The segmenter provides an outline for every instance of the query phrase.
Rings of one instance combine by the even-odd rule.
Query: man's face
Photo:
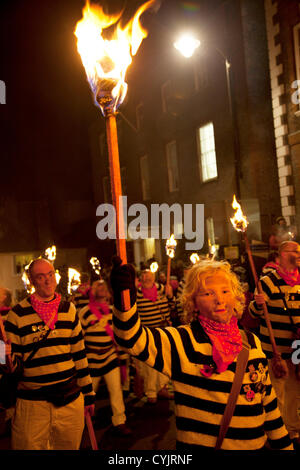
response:
[[[31,275],[31,281],[35,289],[37,295],[43,299],[47,300],[53,298],[57,284],[56,281],[55,272],[52,264],[45,260],[42,259],[35,262],[32,268]]]
[[[294,268],[300,267],[300,247],[298,243],[296,242],[292,242],[292,241],[286,244],[285,243],[283,250],[281,251],[279,259],[280,259],[280,264],[285,267],[285,266],[289,267]]]
[[[152,287],[153,287],[154,282],[155,278],[155,276],[151,271],[147,272],[149,271],[145,272],[144,272],[141,277],[141,284],[143,288],[148,289]]]
[[[220,323],[228,323],[233,315],[234,311],[235,298],[232,289],[231,283],[227,276],[220,272],[212,277],[207,277],[205,281],[205,287],[199,289],[199,290],[196,294],[194,299],[196,310],[205,317]]]

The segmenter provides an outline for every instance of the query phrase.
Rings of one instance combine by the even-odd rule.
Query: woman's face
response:
[[[196,294],[194,299],[196,310],[207,318],[222,323],[228,323],[231,319],[234,313],[235,298],[229,278],[224,273],[219,273],[205,279],[205,286],[201,287]]]

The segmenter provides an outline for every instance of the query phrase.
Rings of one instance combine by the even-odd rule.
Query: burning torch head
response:
[[[75,33],[78,40],[77,45],[78,51],[82,59],[92,91],[94,95],[95,102],[100,108],[104,116],[114,113],[119,106],[123,101],[127,92],[127,85],[125,81],[126,72],[143,39],[147,36],[147,32],[142,26],[139,21],[140,17],[144,11],[155,5],[156,0],[150,0],[138,8],[133,18],[122,28],[120,24],[120,20],[122,12],[114,15],[107,15],[100,6],[94,5],[90,5],[88,0],[83,12],[83,18],[77,23]],[[102,32],[113,26],[114,31],[110,39],[103,38]]]

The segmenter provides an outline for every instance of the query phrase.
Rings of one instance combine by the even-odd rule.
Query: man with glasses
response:
[[[35,289],[34,293],[12,308],[9,313],[5,325],[7,337],[11,342],[13,365],[23,373],[18,385],[16,409],[12,422],[12,449],[17,450],[79,450],[84,426],[84,412],[93,414],[95,396],[88,367],[81,327],[74,304],[62,300],[60,295],[56,293],[56,280],[53,265],[47,260],[41,258],[35,260],[30,264],[28,273],[31,283]],[[35,349],[35,345],[40,345],[31,360],[25,361]]]
[[[299,337],[300,327],[300,276],[299,272],[300,260],[300,247],[298,243],[293,241],[285,241],[280,244],[277,261],[269,272],[261,277],[261,282],[263,294],[255,293],[254,299],[250,304],[249,310],[252,317],[260,319],[260,337],[263,349],[269,361],[269,370],[272,382],[276,392],[281,413],[288,431],[296,446],[300,445],[300,380],[299,367],[291,361],[293,351],[292,344]],[[287,378],[276,378],[273,373],[270,361],[273,355],[269,332],[263,314],[263,303],[266,303],[278,351],[287,364],[289,372]]]

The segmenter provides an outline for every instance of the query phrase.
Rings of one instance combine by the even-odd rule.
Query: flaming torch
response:
[[[156,262],[152,262],[150,266],[150,270],[152,273],[156,273],[159,267],[158,263]]]
[[[45,251],[45,255],[49,261],[54,262],[56,258],[56,247],[54,244],[53,246],[46,249]]]
[[[232,206],[235,210],[235,214],[230,220],[233,226],[237,231],[242,233],[243,238],[248,256],[249,262],[254,280],[257,291],[259,294],[263,294],[263,292],[260,280],[258,278],[249,242],[246,232],[247,231],[248,221],[243,213],[240,205],[237,201],[235,195],[234,196]],[[274,375],[278,378],[284,377],[288,375],[288,370],[286,362],[282,359],[280,354],[277,348],[271,323],[269,317],[268,310],[265,302],[263,305],[263,312],[264,316],[267,326],[272,347],[273,351],[272,367],[273,369]]]
[[[190,257],[190,262],[191,260],[192,264],[195,264],[199,262],[200,260],[200,258],[198,254],[196,253],[192,253]]]
[[[71,295],[73,291],[77,290],[78,286],[79,287],[81,280],[81,276],[79,272],[76,269],[72,268],[68,268],[68,294]]]
[[[170,238],[167,240],[166,245],[166,253],[168,257],[167,273],[167,277],[166,284],[169,285],[170,283],[171,263],[172,257],[173,259],[175,255],[175,251],[177,244],[177,243],[174,237],[174,234],[172,234]]]
[[[125,79],[126,72],[143,39],[148,35],[142,27],[139,20],[144,11],[155,4],[156,0],[150,0],[139,8],[133,18],[122,29],[119,22],[122,13],[115,15],[106,15],[100,6],[90,5],[88,1],[83,11],[83,17],[76,25],[75,34],[77,38],[77,47],[86,71],[87,77],[94,96],[95,104],[100,107],[106,121],[106,127],[112,195],[112,199],[116,212],[117,253],[123,263],[127,263],[126,244],[124,233],[124,227],[120,170],[116,119],[116,111],[126,96],[127,86]],[[129,291],[123,291],[123,303],[126,310],[130,308],[130,300]],[[114,32],[110,40],[102,36],[103,31],[114,25]]]
[[[99,261],[97,257],[91,257],[90,259],[90,263],[92,266],[95,273],[100,276],[101,272],[101,266]]]

